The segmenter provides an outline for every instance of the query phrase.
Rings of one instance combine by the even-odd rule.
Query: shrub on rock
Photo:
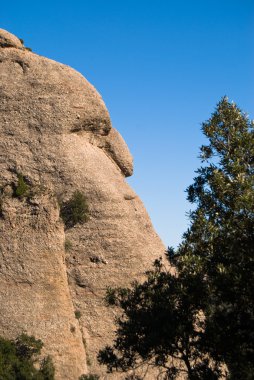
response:
[[[70,200],[60,205],[61,210],[60,211],[61,216],[67,228],[70,228],[74,226],[79,223],[82,224],[88,221],[88,213],[89,211],[86,197],[83,193],[79,191],[75,191],[73,195]]]

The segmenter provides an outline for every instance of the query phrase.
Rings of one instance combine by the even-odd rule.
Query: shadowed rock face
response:
[[[163,253],[164,247],[154,230],[141,201],[125,181],[125,177],[132,174],[132,158],[124,141],[118,132],[112,128],[108,112],[100,96],[82,75],[69,67],[26,51],[19,39],[4,30],[0,30],[0,187],[1,191],[0,230],[0,334],[9,337],[14,337],[22,331],[42,339],[45,344],[45,352],[52,355],[57,371],[57,379],[76,380],[82,373],[95,372],[108,379],[114,376],[105,374],[105,369],[98,366],[96,358],[97,351],[112,340],[114,327],[114,311],[104,305],[103,298],[107,286],[127,285],[149,268],[153,260]],[[89,208],[89,219],[87,223],[66,230],[60,217],[57,199],[68,200],[77,189],[87,196]],[[17,198],[14,191],[20,173],[29,187],[29,195]],[[75,318],[75,312],[79,311],[80,319]]]

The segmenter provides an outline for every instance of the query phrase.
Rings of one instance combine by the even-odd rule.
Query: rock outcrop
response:
[[[114,376],[106,374],[105,369],[98,366],[96,358],[97,351],[112,340],[114,328],[114,311],[104,305],[103,298],[107,287],[127,285],[151,266],[152,261],[163,253],[164,247],[154,230],[142,202],[125,181],[125,177],[132,174],[132,158],[122,137],[111,125],[109,114],[100,96],[91,84],[72,68],[37,55],[27,50],[19,39],[4,30],[0,30],[0,252],[0,335],[13,338],[23,331],[42,339],[45,345],[45,352],[52,356],[57,372],[57,380],[77,380],[80,375],[88,372],[101,374],[102,378],[109,379]],[[87,196],[89,208],[89,222],[66,229],[60,216],[58,200],[67,201],[77,189]],[[29,189],[28,195],[18,196],[14,192],[21,175]]]

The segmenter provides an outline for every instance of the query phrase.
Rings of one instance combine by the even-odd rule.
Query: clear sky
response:
[[[128,181],[141,197],[150,215],[156,229],[166,245],[177,246],[188,224],[186,212],[191,208],[186,199],[185,189],[191,183],[199,164],[197,157],[199,146],[204,142],[200,128],[201,122],[209,118],[216,104],[223,95],[227,95],[253,118],[254,114],[254,0],[92,0],[68,1],[62,0],[26,1],[1,1],[0,12],[0,28],[6,29],[24,39],[27,46],[37,53],[69,65],[81,72],[101,93],[110,113],[113,124],[124,137],[134,157],[135,169],[134,175]]]

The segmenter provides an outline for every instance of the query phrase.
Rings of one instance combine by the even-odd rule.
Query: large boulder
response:
[[[132,175],[132,158],[124,141],[117,131],[112,128],[108,112],[99,94],[89,82],[72,68],[37,55],[25,49],[21,41],[6,31],[0,30],[0,254],[0,335],[13,338],[23,331],[43,340],[45,353],[52,355],[57,371],[56,379],[77,380],[82,373],[99,373],[103,378],[108,379],[114,375],[105,375],[105,368],[99,367],[96,358],[98,350],[113,339],[115,310],[105,307],[103,299],[107,287],[127,285],[136,278],[141,278],[142,274],[164,250],[164,246],[154,230],[142,202],[125,181],[125,176]],[[60,204],[68,201],[77,190],[86,195],[89,211],[88,222],[66,228],[60,216]],[[16,191],[21,182],[25,183],[26,190],[21,195]]]

